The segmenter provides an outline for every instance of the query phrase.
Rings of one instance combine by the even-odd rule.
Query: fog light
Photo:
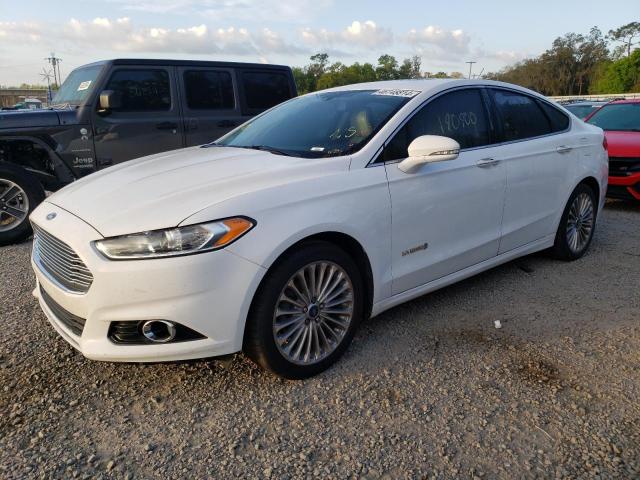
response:
[[[176,329],[174,323],[164,320],[151,320],[143,323],[142,330],[144,337],[153,342],[158,343],[164,343],[169,342],[175,338],[176,334]]]

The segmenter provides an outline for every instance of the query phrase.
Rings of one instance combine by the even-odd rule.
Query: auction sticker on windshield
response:
[[[92,82],[93,81],[84,81],[80,83],[77,89],[77,91],[87,90],[90,86]]]
[[[422,92],[416,90],[402,89],[382,89],[374,92],[371,94],[374,95],[395,96],[412,98]]]

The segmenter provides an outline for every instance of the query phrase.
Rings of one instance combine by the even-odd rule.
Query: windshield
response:
[[[570,105],[564,107],[579,118],[584,119],[596,109],[600,107],[597,106],[589,105]]]
[[[52,106],[67,105],[80,105],[94,87],[96,78],[103,67],[99,65],[96,66],[82,67],[72,71],[60,87],[52,101]]]
[[[597,111],[588,121],[588,123],[595,125],[607,131],[640,131],[640,103],[622,103],[618,104],[612,104],[604,106]]]
[[[338,156],[355,152],[364,146],[373,136],[416,92],[406,96],[399,96],[393,92],[369,90],[353,91],[320,92],[293,99],[257,117],[218,140],[215,145],[263,149],[282,154],[309,158]]]

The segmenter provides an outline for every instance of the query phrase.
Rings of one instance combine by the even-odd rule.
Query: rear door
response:
[[[577,152],[573,137],[567,132],[570,124],[568,116],[546,102],[521,92],[507,89],[490,88],[496,115],[496,122],[502,142],[501,157],[506,165],[507,187],[499,253],[504,253],[555,233],[557,226],[558,210],[564,208],[568,180]]]
[[[115,91],[120,100],[120,107],[105,111],[101,111],[98,103],[93,113],[94,137],[98,169],[130,159],[183,147],[183,128],[176,86],[173,73],[173,67],[151,66],[139,67],[126,65],[113,68],[103,90]]]
[[[178,82],[181,87],[183,102],[185,138],[186,146],[200,145],[216,140],[238,125],[243,122],[241,112],[238,92],[234,80],[235,76],[232,68],[188,67],[179,67],[178,72]]]

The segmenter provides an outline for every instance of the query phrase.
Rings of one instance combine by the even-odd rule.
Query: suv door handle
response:
[[[478,167],[483,168],[487,168],[498,165],[501,161],[496,159],[490,158],[484,158],[486,159],[479,160],[476,164]]]
[[[222,120],[216,125],[219,127],[234,127],[236,126],[236,122],[229,120]]]
[[[563,145],[556,148],[556,150],[557,152],[562,154],[570,152],[574,149],[573,148],[569,146],[565,146]]]
[[[163,122],[156,124],[156,128],[160,130],[167,130],[176,129],[178,128],[178,124],[174,122],[172,122],[166,121],[168,122]]]

